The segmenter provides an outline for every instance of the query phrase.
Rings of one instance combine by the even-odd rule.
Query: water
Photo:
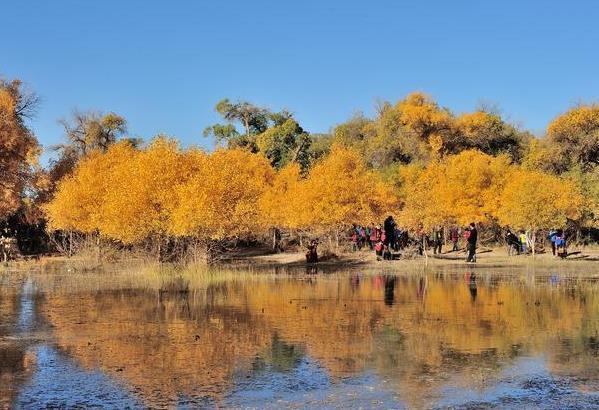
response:
[[[494,408],[599,408],[599,285],[588,272],[510,271],[478,269],[466,271],[450,270],[409,273],[344,271],[331,273],[251,274],[226,274],[221,281],[163,277],[156,281],[136,281],[126,274],[32,275],[0,278],[0,407],[29,408],[35,407],[188,408],[206,407],[245,408]]]

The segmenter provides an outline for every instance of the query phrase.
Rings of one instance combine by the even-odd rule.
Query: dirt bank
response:
[[[586,264],[599,261],[599,248],[590,248],[571,250],[569,256],[565,259],[555,257],[549,253],[542,253],[534,255],[519,255],[509,256],[505,247],[485,248],[480,249],[477,255],[477,262],[473,264],[465,262],[466,256],[464,252],[446,252],[436,256],[430,253],[426,257],[422,256],[386,261],[377,260],[374,252],[366,251],[347,253],[332,257],[326,257],[317,264],[318,266],[329,267],[357,266],[369,268],[385,267],[385,269],[395,267],[400,268],[408,265],[425,264],[436,266],[517,266],[533,264],[547,266],[564,266],[582,263]],[[238,266],[270,266],[293,267],[309,266],[305,261],[304,253],[298,252],[258,255],[254,254],[246,255],[242,252],[220,263]]]

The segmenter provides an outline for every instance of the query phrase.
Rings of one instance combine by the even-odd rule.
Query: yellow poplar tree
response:
[[[114,189],[111,176],[115,167],[133,160],[137,154],[135,149],[128,142],[123,142],[113,145],[106,154],[95,151],[80,161],[72,174],[62,179],[59,183],[53,198],[44,208],[48,219],[49,230],[58,230],[77,231],[85,233],[91,233],[99,229],[103,224],[102,204],[110,189]]]
[[[267,222],[260,211],[259,200],[272,183],[275,174],[266,157],[240,149],[230,149],[228,150],[218,150],[207,158],[205,166],[197,172],[185,183],[176,189],[177,205],[173,212],[171,231],[176,235],[193,236],[217,240],[258,233],[262,233],[267,227]]]
[[[195,151],[182,152],[176,141],[165,137],[157,137],[146,149],[138,151],[128,160],[119,162],[113,169],[108,179],[109,188],[103,198],[101,223],[99,229],[104,236],[119,240],[124,243],[137,243],[152,237],[159,242],[168,234],[171,224],[171,214],[176,205],[176,188],[187,180],[194,169],[203,163],[205,154]],[[110,150],[105,156],[111,156]]]
[[[398,216],[398,222],[400,226],[415,230],[422,228],[427,230],[439,224],[442,224],[449,221],[449,216],[445,214],[445,207],[437,196],[441,189],[440,185],[442,185],[446,182],[443,167],[438,163],[432,163],[425,167],[414,164],[403,166],[399,168],[400,196],[402,203],[402,208]]]
[[[494,157],[475,150],[469,150],[456,155],[447,156],[424,167],[416,165],[410,165],[399,168],[403,206],[399,216],[399,223],[405,227],[416,229],[421,226],[427,230],[437,225],[452,223],[467,224],[474,221],[483,222],[492,220],[495,216],[503,187],[512,170],[509,159],[504,156]]]
[[[26,188],[31,186],[39,154],[41,150],[35,137],[32,132],[25,124],[24,117],[27,113],[28,96],[23,94],[20,81],[16,80],[8,82],[0,79],[0,220],[15,212],[23,202],[24,192]]]
[[[303,181],[299,190],[302,201],[302,212],[297,216],[301,225],[306,228],[335,233],[338,241],[340,231],[354,223],[372,223],[397,210],[398,202],[392,186],[384,182],[378,173],[368,170],[359,154],[356,151],[334,144],[329,155],[313,166],[307,179]]]
[[[445,171],[446,181],[440,186],[439,199],[445,205],[454,222],[465,224],[475,221],[484,222],[493,219],[500,201],[500,197],[503,187],[509,176],[512,169],[509,158],[505,156],[494,157],[475,150],[469,150],[447,158],[445,164]]]
[[[549,125],[547,129],[547,133],[548,139],[555,148],[558,153],[558,159],[556,167],[559,172],[565,171],[571,167],[577,165],[581,166],[585,170],[595,165],[599,164],[599,104],[591,104],[589,105],[581,105],[573,108],[553,120]]]
[[[300,166],[295,163],[288,165],[280,170],[276,175],[271,186],[268,187],[260,199],[259,203],[261,211],[265,219],[271,226],[280,228],[295,229],[301,227],[301,216],[302,200],[300,191],[302,180]]]
[[[580,217],[584,199],[579,189],[574,182],[537,171],[529,171],[521,170],[514,173],[502,192],[498,213],[499,219],[503,224],[518,228],[529,229],[532,233],[533,255],[535,251],[534,245],[536,232],[542,229],[549,229],[565,225],[568,220],[576,219]]]

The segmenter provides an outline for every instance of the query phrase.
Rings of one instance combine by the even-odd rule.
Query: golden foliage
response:
[[[379,174],[366,168],[358,154],[352,150],[338,146],[332,148],[331,154],[315,165],[307,177],[302,178],[298,164],[292,164],[276,173],[266,158],[242,149],[218,150],[209,156],[195,150],[181,151],[174,141],[158,138],[146,149],[138,150],[125,143],[115,144],[105,153],[95,152],[79,164],[73,175],[65,179],[60,183],[54,199],[46,208],[51,228],[89,232],[98,231],[101,235],[127,243],[137,243],[145,239],[167,235],[219,240],[232,237],[249,236],[262,233],[272,226],[295,229],[299,228],[330,232],[337,231],[354,222],[375,221],[397,208],[397,199],[390,184],[384,183]]]
[[[127,243],[137,243],[145,239],[173,234],[178,235],[220,239],[225,236],[235,236],[249,233],[263,225],[255,203],[274,177],[274,172],[264,157],[241,150],[222,150],[209,156],[194,149],[182,152],[175,141],[160,136],[147,149],[137,150],[125,141],[111,146],[106,153],[95,152],[80,162],[74,174],[61,182],[54,199],[46,208],[51,228],[87,232],[98,231],[101,235]]]
[[[400,114],[400,120],[403,125],[407,125],[418,134],[426,137],[431,134],[431,130],[441,130],[451,128],[452,116],[448,111],[440,108],[436,102],[429,96],[420,92],[415,92],[410,94],[396,105],[396,109]]]
[[[501,195],[500,205],[498,209],[498,216],[502,223],[518,228],[526,228],[534,231],[540,229],[548,229],[564,225],[568,219],[576,219],[580,217],[583,204],[583,197],[578,187],[571,181],[537,171],[529,171],[519,170],[518,172],[514,172]]]
[[[227,394],[237,376],[252,374],[252,364],[272,351],[276,341],[273,336],[299,348],[335,379],[372,371],[387,380],[390,389],[401,394],[415,408],[429,407],[426,397],[437,396],[448,376],[470,388],[512,366],[519,356],[544,356],[550,368],[560,367],[564,373],[589,368],[597,379],[597,357],[593,342],[597,329],[597,292],[592,283],[579,282],[574,293],[571,285],[551,287],[514,278],[506,280],[483,275],[476,281],[477,299],[472,298],[472,279],[468,273],[464,281],[455,276],[436,274],[427,276],[411,275],[400,277],[360,276],[358,283],[347,280],[288,280],[278,277],[275,283],[264,279],[240,280],[202,287],[183,296],[166,293],[158,298],[155,291],[129,290],[125,299],[122,291],[106,290],[99,295],[83,291],[76,294],[58,291],[51,292],[40,306],[40,311],[53,327],[57,343],[85,368],[114,372],[117,367],[123,369],[114,377],[142,395],[148,407],[175,405],[182,395],[193,396],[198,390],[217,399]],[[190,371],[190,362],[205,371]],[[394,304],[386,306],[385,301],[390,295]]]
[[[473,221],[489,221],[498,205],[500,193],[511,170],[509,158],[502,156],[494,157],[472,149],[456,155],[446,157],[425,167],[414,165],[403,166],[399,170],[401,185],[401,199],[404,205],[399,215],[399,224],[416,230],[420,225],[427,229],[439,224],[455,223],[466,224]]]
[[[135,243],[149,237],[166,235],[171,227],[172,214],[176,205],[176,188],[188,179],[193,169],[201,164],[203,155],[190,151],[185,153],[180,150],[176,141],[159,137],[145,150],[135,151],[129,160],[118,162],[107,177],[109,188],[104,196],[100,210],[101,214],[98,226],[103,235],[127,243]]]
[[[25,189],[29,186],[34,177],[35,169],[40,152],[40,148],[36,139],[30,130],[25,126],[23,116],[27,108],[23,105],[27,96],[22,93],[20,81],[16,80],[9,82],[0,79],[0,220],[15,212],[21,204]]]
[[[110,178],[113,168],[119,164],[129,162],[135,155],[133,149],[127,144],[116,144],[105,154],[95,152],[79,163],[74,173],[62,179],[59,184],[53,200],[44,207],[48,220],[49,229],[75,230],[86,233],[90,233],[98,230],[104,218],[101,211],[102,203],[109,189],[116,189]]]
[[[573,136],[579,134],[587,134],[599,129],[599,105],[595,104],[591,105],[582,105],[571,109],[554,119],[549,125],[547,129],[547,133],[549,137],[562,136]]]
[[[302,203],[302,198],[300,198],[300,190],[302,182],[301,173],[299,164],[294,163],[288,165],[280,170],[274,178],[272,186],[268,187],[261,198],[259,203],[261,211],[268,222],[271,226],[276,226],[296,229],[301,227]]]
[[[498,115],[493,114],[482,111],[475,111],[475,112],[463,114],[455,119],[455,125],[466,140],[470,146],[480,146],[486,144],[493,136],[502,132],[503,122]]]
[[[172,232],[178,235],[206,237],[214,239],[222,239],[226,237],[243,236],[263,231],[266,226],[266,222],[257,205],[261,197],[274,178],[274,171],[265,157],[241,149],[219,150],[207,158],[205,165],[186,182],[177,188],[178,205],[173,212]]]
[[[314,228],[325,231],[336,231],[357,222],[371,222],[379,220],[385,215],[394,212],[398,206],[397,199],[390,185],[383,182],[380,175],[373,171],[366,169],[362,159],[356,151],[336,145],[332,147],[330,155],[314,165],[308,177],[299,187],[299,191],[295,196],[302,199],[302,212],[297,217],[299,224],[305,228]]]
[[[558,172],[563,172],[575,166],[582,166],[585,171],[599,163],[599,104],[592,105],[582,105],[571,109],[565,113],[559,116],[550,123],[547,129],[548,140],[556,154],[554,158],[554,170]]]

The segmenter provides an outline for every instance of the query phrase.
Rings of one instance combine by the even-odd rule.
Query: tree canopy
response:
[[[26,91],[19,80],[0,80],[0,221],[16,211],[22,204],[27,190],[31,188],[35,178],[38,160],[41,149],[35,136],[32,131],[27,125],[26,120],[34,114],[38,101],[35,95]]]
[[[204,136],[213,136],[218,144],[231,148],[245,148],[252,152],[260,153],[266,157],[275,168],[279,169],[291,162],[296,162],[305,170],[309,165],[311,159],[309,150],[312,141],[310,137],[288,111],[274,112],[257,106],[245,101],[233,103],[225,99],[216,104],[216,110],[227,123],[211,125],[204,130]],[[241,124],[243,131],[239,133],[234,124]]]

